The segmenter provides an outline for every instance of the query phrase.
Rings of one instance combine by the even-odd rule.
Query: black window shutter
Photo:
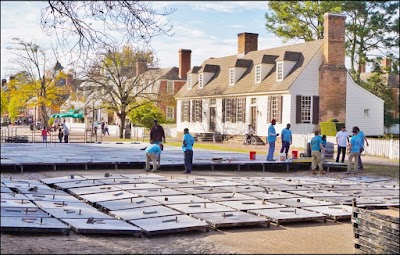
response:
[[[301,123],[301,95],[296,95],[296,123]]]
[[[225,123],[226,122],[225,113],[225,99],[222,99],[222,122]]]
[[[313,96],[313,112],[312,123],[314,124],[318,124],[319,122],[319,96]]]
[[[272,118],[271,114],[272,115],[271,107],[272,109],[272,96],[268,96],[268,103],[267,114],[268,122],[269,124]]]
[[[203,113],[202,106],[202,101],[200,98],[199,103],[199,109],[200,107],[199,112],[200,110],[199,117],[199,122],[202,122],[202,117]]]

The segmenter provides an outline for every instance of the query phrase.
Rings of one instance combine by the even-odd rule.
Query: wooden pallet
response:
[[[28,232],[34,232],[55,233],[59,233],[65,235],[69,235],[70,230],[67,226],[57,219],[53,218],[45,217],[5,217],[1,217],[1,232],[19,232],[23,233]]]
[[[277,208],[275,209],[267,209],[253,210],[249,210],[248,212],[262,217],[266,217],[270,219],[275,223],[279,225],[279,224],[291,222],[317,221],[326,222],[326,216],[320,213],[312,212],[306,210],[293,208]]]
[[[398,254],[400,249],[399,222],[399,211],[383,210],[376,211],[353,207],[353,213],[352,217],[354,237],[355,247],[356,250],[361,250],[362,252],[373,253]]]
[[[75,233],[80,234],[95,234],[118,235],[132,235],[140,238],[142,232],[139,228],[128,223],[120,220],[112,219],[93,219],[93,223],[88,223],[88,219],[62,219],[62,221],[68,224]]]
[[[270,220],[264,218],[243,212],[239,211],[233,211],[231,212],[222,212],[206,213],[192,214],[193,217],[200,219],[208,223],[211,227],[215,229],[227,227],[239,227],[259,225],[266,225],[268,228],[270,225]]]

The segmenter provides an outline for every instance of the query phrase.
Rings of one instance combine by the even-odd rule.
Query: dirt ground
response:
[[[142,237],[103,235],[79,235],[72,232],[67,236],[56,234],[1,233],[1,254],[133,254],[138,253],[151,254],[237,254],[353,254],[353,233],[352,226],[349,220],[335,223],[329,220],[325,223],[319,222],[289,223],[282,225],[271,224],[270,229],[265,226],[234,228],[218,230],[188,232],[147,237]],[[27,179],[38,179],[49,177],[83,174],[103,174],[111,170],[97,170],[83,171],[41,171],[33,173],[16,174],[12,173],[2,173],[0,178]],[[197,176],[302,176],[309,175],[308,171],[300,171],[289,173],[277,173],[254,171],[199,171],[191,174]],[[186,177],[179,171],[172,171],[164,172],[160,171],[158,174],[168,177]],[[123,173],[142,173],[144,170],[114,170],[112,174]],[[326,176],[342,178],[344,173],[331,173]]]

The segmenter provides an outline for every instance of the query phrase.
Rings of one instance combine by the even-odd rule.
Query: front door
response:
[[[257,119],[257,108],[256,106],[252,106],[251,109],[251,122],[250,124],[252,125],[253,129],[255,132],[256,134],[257,132],[257,125],[256,127]]]
[[[210,107],[210,111],[209,130],[211,132],[215,132],[215,127],[216,127],[215,123],[216,117],[216,107]]]

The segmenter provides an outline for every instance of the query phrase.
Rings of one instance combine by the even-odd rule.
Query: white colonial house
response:
[[[252,124],[258,136],[266,136],[268,127],[272,118],[277,120],[276,128],[279,133],[290,122],[293,133],[311,133],[319,122],[335,118],[341,122],[345,122],[348,129],[357,125],[367,135],[382,135],[384,130],[383,121],[384,114],[383,107],[383,100],[370,93],[355,83],[345,67],[345,16],[338,14],[324,14],[325,24],[324,39],[303,43],[263,50],[258,50],[258,34],[242,33],[238,35],[238,54],[224,57],[207,59],[199,66],[195,66],[187,73],[188,77],[187,82],[176,95],[177,105],[177,131],[182,130],[187,126],[191,133],[204,133],[213,132],[230,135],[240,135],[244,133],[248,124]]]

